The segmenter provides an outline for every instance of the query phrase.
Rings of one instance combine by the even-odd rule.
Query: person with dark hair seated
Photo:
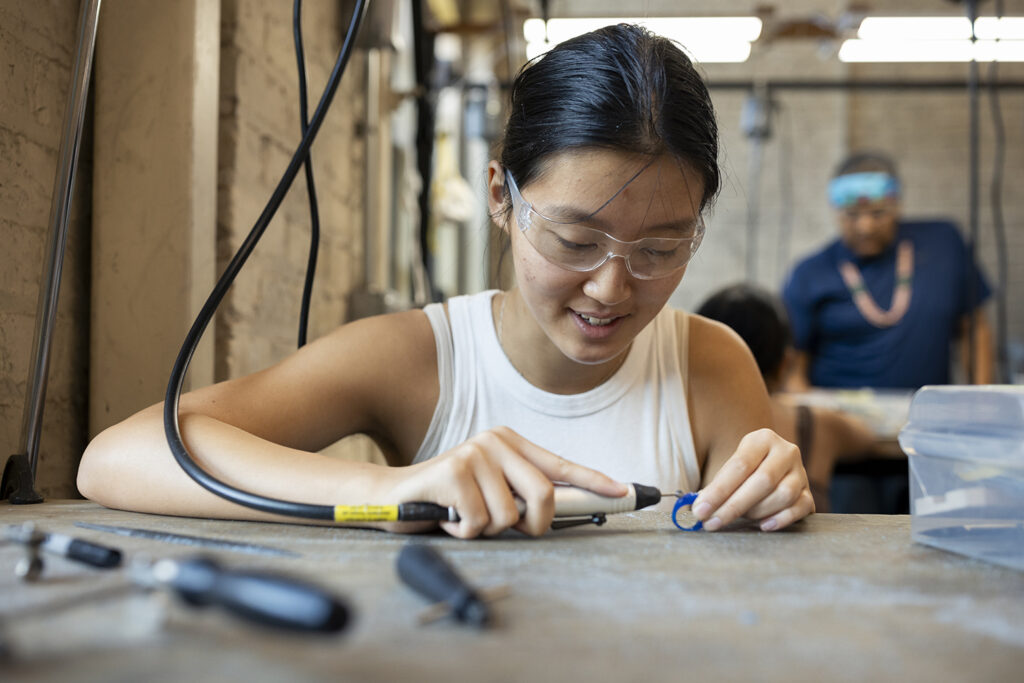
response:
[[[792,370],[795,353],[791,346],[790,330],[781,301],[763,289],[747,284],[738,284],[719,290],[697,308],[697,314],[725,324],[736,332],[751,350],[772,399],[773,427],[782,437],[797,444],[806,469],[817,512],[830,512],[829,489],[833,470],[837,461],[862,454],[870,448],[875,436],[861,419],[824,407],[797,404],[782,391],[788,373]]]
[[[795,266],[784,285],[783,296],[798,352],[797,369],[789,388],[804,389],[809,387],[917,389],[927,384],[950,384],[953,342],[961,342],[964,376],[980,384],[993,381],[992,331],[981,308],[991,291],[970,255],[955,225],[947,221],[903,221],[900,210],[901,185],[893,160],[878,152],[860,152],[840,163],[829,186],[829,201],[838,214],[839,237]],[[967,339],[973,334],[974,366],[968,366]]]

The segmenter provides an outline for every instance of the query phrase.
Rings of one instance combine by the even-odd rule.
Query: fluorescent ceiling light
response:
[[[1024,41],[990,40],[980,40],[973,44],[968,40],[895,40],[889,41],[852,39],[844,41],[839,51],[839,59],[844,62],[969,62],[973,58],[980,62],[1024,62]]]
[[[979,17],[974,24],[977,41],[971,42],[971,22],[965,17],[866,17],[859,27],[857,40],[846,40],[839,50],[839,60],[846,62],[968,62],[973,59],[980,62],[998,61],[1005,62],[1024,62],[1024,17]]]
[[[556,44],[601,27],[621,23],[633,23],[642,25],[657,34],[678,42],[699,62],[743,62],[749,57],[752,42],[761,34],[762,22],[758,17],[670,17],[636,18],[609,17],[605,18],[555,18],[547,21],[547,38],[549,42],[545,42],[545,25],[542,19],[527,19],[522,30],[527,41],[527,57],[532,58],[546,51]]]
[[[892,41],[897,40],[953,40],[970,38],[970,22],[964,17],[867,17],[862,20],[857,33],[859,39],[865,40]]]
[[[896,40],[969,40],[971,36],[971,28],[969,20],[965,17],[867,17],[863,19],[858,30],[858,38],[865,40],[891,41]],[[975,34],[978,39],[986,39],[1019,40],[1024,39],[1024,17],[979,17],[975,24]]]
[[[981,17],[976,20],[975,27],[976,37],[980,39],[1024,40],[1024,17],[1004,17],[1000,18],[990,17]]]

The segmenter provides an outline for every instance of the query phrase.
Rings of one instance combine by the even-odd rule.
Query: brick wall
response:
[[[279,180],[300,138],[297,69],[292,37],[292,3],[226,0],[222,3],[221,116],[219,136],[218,241],[219,273],[248,233]],[[321,237],[308,333],[309,341],[331,330],[347,320],[348,295],[364,282],[363,221],[365,149],[365,52],[354,51],[331,107],[313,147],[314,180],[319,201]],[[310,220],[304,173],[300,172],[291,190],[219,311],[216,330],[216,378],[221,380],[250,373],[275,363],[296,348],[299,312],[310,239]],[[310,116],[314,110],[338,53],[354,2],[303,2],[303,26]],[[368,438],[352,437],[329,451],[335,455],[360,459],[380,459]]]
[[[250,230],[285,169],[300,138],[297,74],[291,27],[291,3],[271,3],[248,0],[225,0],[222,6],[221,117],[219,137],[218,242],[219,272]],[[310,223],[304,176],[301,172],[274,220],[222,306],[217,326],[217,379],[227,379],[259,370],[281,358],[296,347],[300,301],[310,239]],[[320,203],[321,242],[308,337],[313,340],[346,320],[346,296],[363,279],[362,222],[364,144],[358,131],[364,114],[364,58],[358,51],[353,54],[330,111],[313,146],[315,181]],[[303,20],[311,115],[336,58],[353,3],[304,2]]]

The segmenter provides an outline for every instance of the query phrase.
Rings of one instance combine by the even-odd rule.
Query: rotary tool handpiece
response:
[[[660,502],[663,494],[654,487],[633,483],[629,487],[629,493],[621,497],[609,497],[600,495],[584,489],[572,486],[556,486],[555,491],[555,517],[573,517],[586,516],[603,513],[609,514],[639,510]]]
[[[608,497],[578,487],[559,485],[554,490],[555,509],[554,518],[591,516],[597,514],[610,514],[638,510],[660,502],[662,495],[660,491],[653,487],[632,483],[627,494],[621,497]],[[525,503],[517,498],[521,515],[525,512]],[[459,520],[456,512],[453,522]]]
[[[603,496],[578,487],[563,485],[556,486],[554,492],[556,518],[589,516],[631,511],[642,509],[658,503],[664,495],[678,495],[677,493],[663,494],[655,487],[632,483],[627,494],[621,497],[613,497]],[[457,522],[461,519],[455,507],[444,507],[433,503],[413,502],[398,505],[398,521],[419,521],[432,520]],[[526,503],[517,497],[516,502],[521,515],[525,513]]]

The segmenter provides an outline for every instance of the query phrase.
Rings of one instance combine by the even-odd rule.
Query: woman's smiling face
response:
[[[533,314],[515,320],[517,342],[528,342],[534,354],[544,354],[543,345],[576,363],[595,365],[615,360],[627,349],[635,336],[657,315],[679,283],[686,268],[657,279],[639,279],[630,274],[624,258],[614,256],[593,271],[578,272],[556,265],[540,254],[523,233],[511,211],[504,226],[510,236],[517,285],[526,308]],[[628,242],[647,237],[685,238],[698,220],[703,187],[699,176],[667,154],[655,158],[611,150],[589,149],[562,153],[547,161],[541,174],[521,190],[522,195],[541,215],[558,220],[582,220],[582,224],[605,232],[620,241]],[[492,168],[491,211],[500,212],[501,167]],[[504,321],[507,338],[511,320]]]

